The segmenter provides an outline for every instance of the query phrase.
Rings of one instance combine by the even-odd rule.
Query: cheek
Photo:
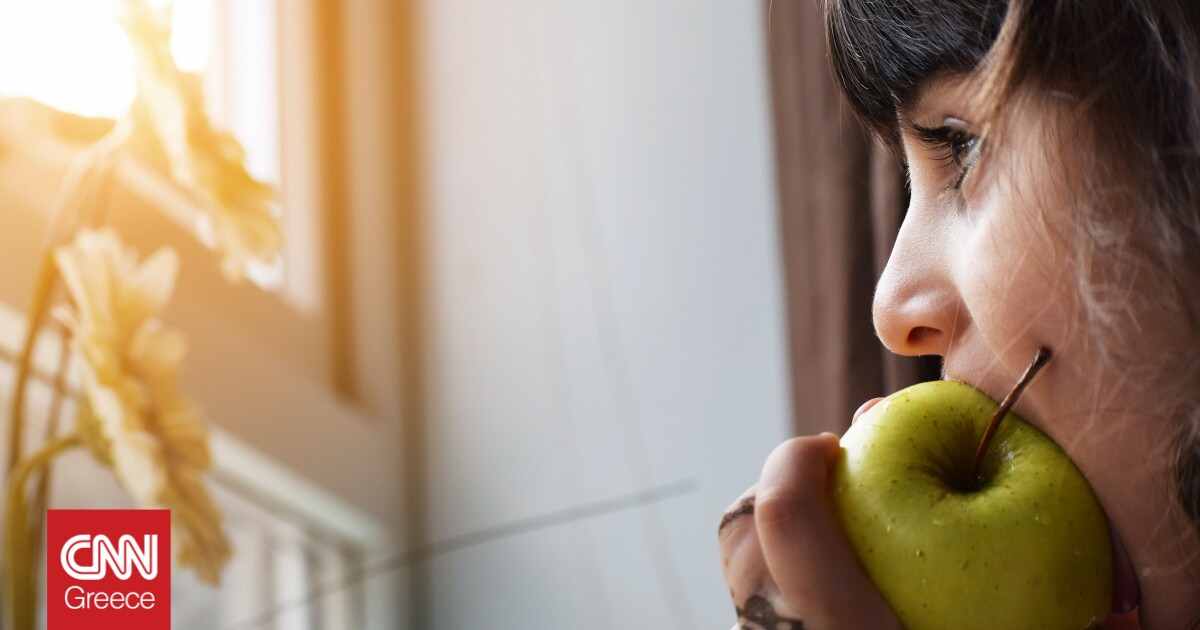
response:
[[[1102,412],[1148,405],[1137,369],[1164,345],[1155,340],[1157,330],[1171,330],[1169,326],[1152,321],[1134,299],[1113,317],[1112,326],[1133,333],[1141,340],[1135,350],[1116,362],[1107,352],[1114,346],[1114,336],[1095,326],[1080,292],[1081,267],[1072,246],[1075,230],[1067,201],[1045,194],[1035,201],[1021,195],[993,195],[978,207],[956,240],[960,245],[956,280],[973,319],[972,323],[995,365],[980,365],[990,374],[1003,365],[1002,374],[1019,374],[1028,363],[1035,348],[1042,344],[1054,350],[1055,360],[1040,379],[1029,402],[1043,418],[1056,418],[1053,426],[1042,426],[1074,455],[1080,454],[1078,440],[1096,428],[1089,423]],[[1005,387],[992,383],[999,393]]]
[[[1014,366],[1028,363],[1028,349],[1042,343],[1058,351],[1074,343],[1082,311],[1074,289],[1075,267],[1063,244],[1060,229],[1029,200],[1018,195],[996,193],[973,206],[956,239],[962,245],[958,255],[957,282],[977,327],[997,357]],[[1020,353],[1019,357],[1007,357],[1009,350]]]

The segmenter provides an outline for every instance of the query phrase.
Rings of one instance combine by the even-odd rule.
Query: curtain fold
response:
[[[871,316],[871,305],[875,283],[886,262],[908,202],[902,171],[890,153],[870,142],[842,101],[828,64],[822,14],[815,0],[765,0],[780,205],[780,225],[788,317],[794,424],[796,434],[845,430],[856,407],[871,397],[885,395],[910,384],[937,377],[937,362],[893,355],[875,337]]]

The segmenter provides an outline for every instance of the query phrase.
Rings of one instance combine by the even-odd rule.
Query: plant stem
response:
[[[57,275],[52,250],[48,249],[43,255],[37,278],[28,327],[18,364],[10,411],[8,471],[12,472],[21,458],[23,435],[24,404],[31,363],[38,334],[47,311]]]
[[[71,445],[74,438],[52,439],[57,425],[53,417],[47,432],[46,446],[31,458],[33,469],[23,469],[25,402],[35,346],[56,288],[58,277],[53,255],[56,246],[73,238],[83,219],[97,220],[104,208],[92,208],[92,216],[81,216],[88,207],[106,205],[116,157],[128,135],[127,126],[118,125],[114,130],[82,152],[71,165],[59,189],[51,214],[49,235],[39,268],[31,303],[25,338],[17,362],[9,417],[8,496],[9,507],[1,555],[3,586],[0,590],[6,600],[0,608],[8,610],[7,619],[18,628],[33,628],[36,605],[36,577],[27,558],[39,549],[48,474],[41,478],[35,500],[36,515],[30,515],[24,491],[30,472],[44,467],[56,452]],[[52,417],[56,415],[66,361],[61,359],[55,381],[55,401],[51,410]],[[95,188],[99,179],[108,184],[98,194]]]
[[[68,336],[64,330],[60,347],[58,364],[51,391],[52,398],[49,407],[44,434],[44,443],[48,443],[57,437],[61,421],[63,402],[67,392],[66,371],[70,356],[70,345],[67,338]],[[51,471],[48,467],[42,471],[37,480],[33,506],[35,519],[41,518],[47,503],[47,494]]]
[[[33,630],[36,622],[36,587],[32,578],[32,568],[36,560],[36,551],[41,547],[35,544],[34,537],[40,538],[41,531],[32,531],[25,494],[25,485],[32,473],[45,467],[62,451],[79,445],[81,441],[77,433],[57,438],[29,457],[16,465],[9,477],[6,498],[4,542],[3,573],[7,613],[10,630]]]
[[[73,238],[82,221],[89,221],[94,224],[104,217],[107,207],[117,160],[130,132],[127,125],[119,123],[115,128],[81,153],[72,164],[59,189],[51,215],[49,235],[36,282],[27,331],[19,360],[10,410],[10,438],[7,470],[11,471],[20,459],[23,446],[23,430],[25,391],[30,373],[30,366],[35,344],[56,285],[57,275],[52,253],[56,246]],[[103,188],[99,191],[94,190],[98,184]],[[90,207],[91,214],[83,216]]]
[[[65,332],[62,336],[58,365],[52,388],[52,396],[45,429],[44,444],[52,444],[58,435],[62,412],[63,400],[66,394],[66,372],[70,355],[70,349]],[[52,468],[47,464],[36,473],[32,503],[29,507],[30,523],[30,549],[40,549],[40,535],[45,523],[47,500]],[[30,564],[27,579],[32,589],[36,589],[39,583],[40,566],[36,559]]]
[[[1001,421],[1031,383],[1039,371],[1052,359],[1052,352],[1047,347],[1040,347],[1029,365],[1017,383],[1002,402],[992,417],[983,434],[972,463],[970,479],[975,483],[977,487],[982,486],[980,471],[984,455]]]

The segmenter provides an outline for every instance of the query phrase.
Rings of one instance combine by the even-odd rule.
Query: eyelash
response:
[[[979,144],[979,137],[957,126],[944,125],[934,128],[915,126],[915,131],[922,142],[932,149],[945,152],[936,159],[944,163],[953,163],[959,174],[953,186],[957,190],[961,188],[964,181],[978,160],[978,156],[982,148]]]

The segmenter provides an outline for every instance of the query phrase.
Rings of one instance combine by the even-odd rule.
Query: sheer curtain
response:
[[[797,434],[844,430],[857,406],[874,396],[885,395],[915,382],[937,378],[940,364],[935,360],[898,357],[885,349],[875,335],[871,319],[871,303],[876,280],[886,262],[908,202],[902,171],[893,156],[867,139],[840,96],[829,67],[822,15],[817,0],[765,0],[775,127],[782,245],[785,269],[795,430]]]

